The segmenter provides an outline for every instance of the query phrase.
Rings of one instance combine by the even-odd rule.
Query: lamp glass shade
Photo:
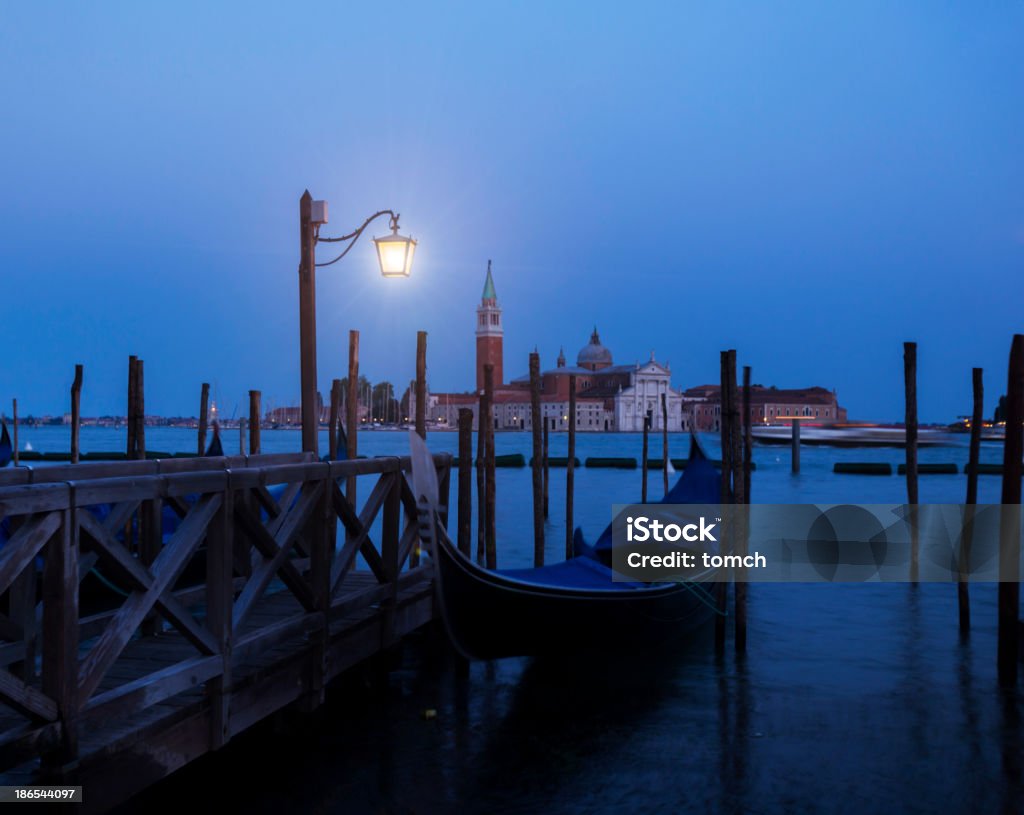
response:
[[[412,238],[399,235],[396,230],[394,234],[381,238],[373,238],[376,246],[381,273],[385,277],[409,277],[417,242]]]

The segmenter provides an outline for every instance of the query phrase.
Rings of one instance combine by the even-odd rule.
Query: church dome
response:
[[[597,331],[595,327],[588,344],[581,349],[577,357],[577,366],[594,370],[612,366],[612,355],[609,349],[602,345]]]

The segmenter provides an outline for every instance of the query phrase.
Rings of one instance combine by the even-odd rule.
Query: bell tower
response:
[[[480,304],[477,308],[476,337],[476,381],[477,393],[484,389],[484,364],[494,365],[494,384],[496,388],[503,383],[503,335],[502,312],[498,304],[489,259],[487,270],[487,274]]]

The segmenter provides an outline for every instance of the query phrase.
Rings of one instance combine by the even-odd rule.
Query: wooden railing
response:
[[[379,618],[381,648],[394,641],[396,601],[403,587],[429,580],[431,565],[407,566],[419,540],[407,458],[378,458],[326,463],[300,455],[128,462],[13,469],[0,472],[0,519],[6,539],[0,550],[0,648],[0,772],[37,757],[55,772],[72,765],[81,755],[105,748],[104,740],[146,718],[175,698],[196,698],[209,722],[209,750],[261,717],[258,709],[233,719],[232,696],[242,678],[251,683],[259,666],[286,657],[289,646],[302,654],[303,699],[315,707],[342,660],[332,659],[331,638],[358,614]],[[116,590],[104,595],[105,608],[82,608],[80,586],[90,570],[99,569]],[[355,476],[361,492],[373,481],[359,510],[339,486]],[[443,501],[447,503],[451,457],[436,456]],[[166,536],[164,518],[172,512],[177,521]],[[360,580],[351,577],[361,556]],[[371,534],[379,517],[380,534]]]

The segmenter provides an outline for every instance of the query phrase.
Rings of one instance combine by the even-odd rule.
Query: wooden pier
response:
[[[13,469],[0,472],[0,514],[8,540],[0,552],[0,617],[0,783],[63,783],[83,785],[86,811],[101,811],[128,798],[282,708],[295,704],[309,710],[322,703],[327,682],[434,618],[431,566],[408,567],[410,555],[419,544],[407,458],[378,458],[326,463],[303,454],[124,462]],[[119,586],[100,611],[80,601],[80,583],[95,566]],[[365,503],[357,510],[339,487],[349,478],[368,482]],[[451,456],[436,456],[443,501],[447,503]],[[180,519],[168,540],[161,532],[165,507]]]

